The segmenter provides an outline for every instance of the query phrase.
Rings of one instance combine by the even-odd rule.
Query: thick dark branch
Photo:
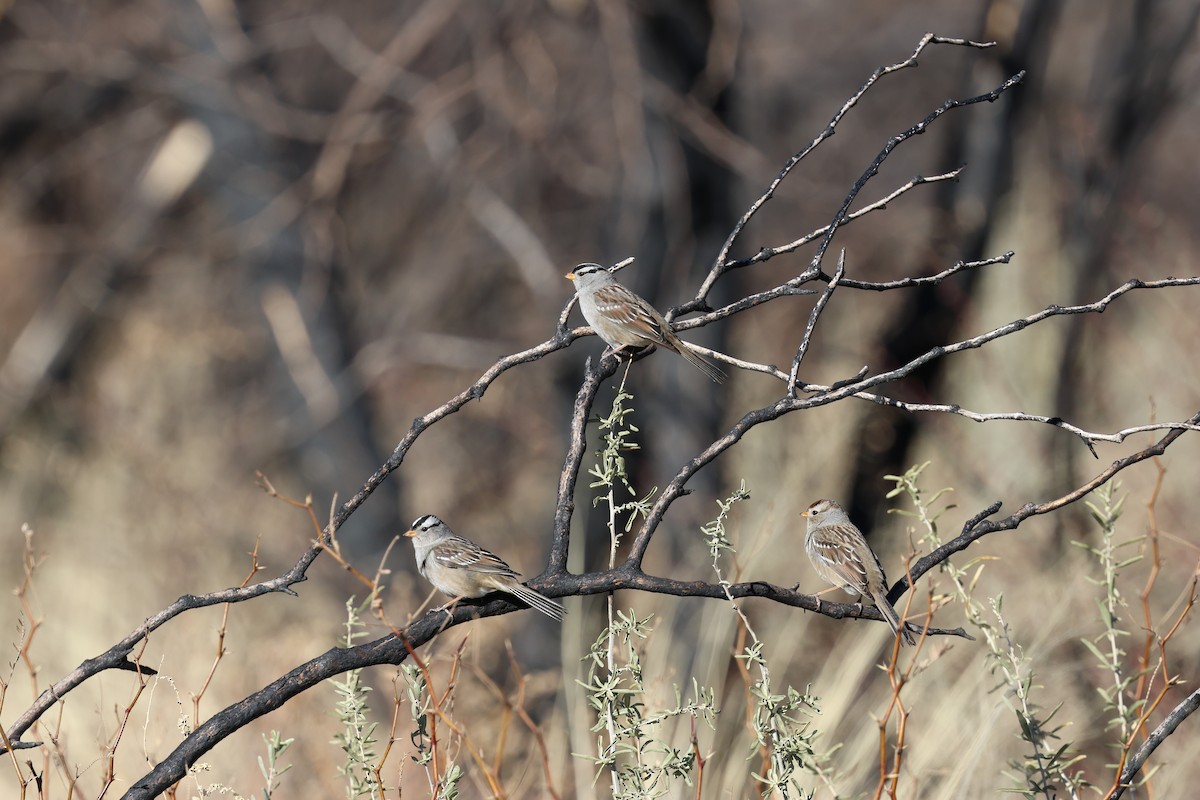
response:
[[[417,648],[451,627],[476,619],[510,613],[524,608],[493,595],[476,603],[462,602],[451,612],[431,611],[396,634],[350,648],[335,648],[297,667],[255,693],[213,715],[184,740],[172,753],[134,784],[124,796],[125,800],[152,799],[184,777],[187,769],[214,746],[254,720],[283,706],[287,701],[326,680],[349,671],[384,664],[399,664],[407,659],[409,647]],[[577,576],[563,575],[549,580],[531,581],[530,585],[550,597],[606,593],[625,589],[646,591],[684,597],[703,597],[726,600],[725,587],[715,583],[679,581],[647,575],[625,564],[617,569]],[[872,607],[821,601],[818,608],[817,598],[764,582],[743,582],[728,587],[735,598],[760,597],[837,618],[883,619]],[[928,634],[970,637],[964,630],[931,628]]]
[[[100,655],[86,660],[40,694],[33,704],[14,721],[7,734],[10,739],[17,739],[62,698],[89,679],[106,670],[128,670],[132,667],[144,675],[153,674],[153,670],[129,663],[128,657],[147,636],[175,617],[187,611],[227,603],[240,602],[273,592],[286,592],[294,594],[288,587],[305,580],[305,572],[322,549],[314,546],[308,549],[289,571],[271,580],[248,586],[223,590],[200,596],[185,595],[144,622],[118,643]]]
[[[1129,759],[1121,773],[1119,786],[1108,796],[1109,800],[1118,800],[1130,786],[1147,759],[1177,728],[1185,719],[1200,708],[1200,689],[1196,689],[1171,711],[1169,715],[1152,731],[1147,739]]]
[[[566,572],[570,526],[575,505],[574,496],[579,473],[586,450],[586,424],[597,394],[604,380],[616,373],[618,360],[611,356],[603,359],[594,369],[590,357],[585,364],[585,377],[576,396],[570,423],[569,445],[560,476],[553,524],[552,541],[546,574],[555,575]]]
[[[856,603],[838,603],[818,599],[816,595],[804,594],[763,581],[752,581],[735,583],[728,586],[700,581],[682,581],[654,576],[630,568],[628,581],[617,587],[682,597],[703,597],[717,599],[727,599],[726,591],[735,598],[763,598],[837,619],[856,618],[885,622],[884,618],[874,607]],[[952,629],[931,627],[926,630],[929,635],[948,635],[974,640],[962,627]],[[909,624],[917,634],[922,630]],[[579,594],[594,593],[580,590]],[[586,582],[588,576],[582,576]]]
[[[335,648],[299,666],[253,694],[213,715],[182,741],[172,753],[130,787],[123,797],[129,800],[135,798],[154,799],[184,777],[188,768],[220,742],[247,724],[280,707],[290,699],[330,678],[354,669],[383,664],[398,664],[407,658],[408,651],[400,637],[390,635],[378,640],[349,648]],[[446,621],[446,614],[439,612],[431,612],[407,627],[402,633],[413,647],[420,646],[438,634]]]
[[[43,746],[44,742],[21,741],[13,742],[11,748],[13,751],[25,749],[34,749]],[[8,752],[5,748],[0,747],[0,754],[4,754]]]

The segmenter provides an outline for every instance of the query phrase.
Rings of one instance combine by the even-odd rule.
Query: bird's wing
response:
[[[838,583],[849,591],[860,594],[868,594],[868,569],[859,556],[857,550],[847,538],[845,532],[836,528],[822,536],[815,537],[810,545],[812,556],[823,566],[829,580]]]
[[[608,285],[597,288],[594,298],[598,310],[619,323],[633,327],[648,339],[659,344],[669,344],[672,335],[668,324],[662,316],[644,300],[628,289],[619,285]]]
[[[498,574],[514,578],[518,577],[518,573],[511,568],[504,560],[487,550],[461,537],[457,537],[435,546],[429,555],[440,563],[453,567],[469,569],[476,572]]]

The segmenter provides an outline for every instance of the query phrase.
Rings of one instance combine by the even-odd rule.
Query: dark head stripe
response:
[[[420,517],[415,520],[411,527],[414,530],[427,530],[437,524],[439,521],[437,517],[433,515],[428,514]]]

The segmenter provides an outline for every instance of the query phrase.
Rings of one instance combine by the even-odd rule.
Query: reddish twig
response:
[[[1196,708],[1187,709],[1195,693],[1174,710],[1158,729],[1146,736],[1146,740],[1134,756],[1130,758],[1130,751],[1139,734],[1143,733],[1145,724],[1164,699],[1171,688],[1182,682],[1181,677],[1171,677],[1167,663],[1167,646],[1195,605],[1197,598],[1197,579],[1193,578],[1187,602],[1167,634],[1158,640],[1159,658],[1157,672],[1162,672],[1163,685],[1152,702],[1145,704],[1127,740],[1122,743],[1121,757],[1118,763],[1113,785],[1104,800],[1115,800],[1129,787],[1146,760],[1166,736],[1160,732],[1170,722],[1170,732]]]
[[[560,800],[560,796],[556,790],[554,784],[549,754],[541,727],[535,724],[524,706],[525,690],[527,681],[517,662],[510,642],[506,641],[506,652],[511,670],[518,681],[519,690],[518,695],[519,699],[515,706],[516,713],[533,736],[537,747],[539,751],[546,784],[546,790],[554,800]]]
[[[202,698],[209,687],[217,669],[226,652],[224,645],[229,615],[232,604],[226,603],[223,608],[221,623],[217,632],[217,652],[199,691],[193,695],[193,727],[199,724],[199,706]],[[260,538],[256,538],[255,545],[250,555],[252,563],[250,571],[240,585],[243,589],[257,573],[263,569],[258,560]]]

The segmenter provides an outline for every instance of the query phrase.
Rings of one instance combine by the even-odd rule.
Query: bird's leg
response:
[[[455,597],[446,603],[431,610],[434,611],[444,611],[451,612],[456,605],[466,597],[460,595]]]
[[[447,617],[440,630],[444,630],[453,619],[453,609],[461,600],[466,599],[461,594],[448,602],[431,610],[433,612],[445,612]]]
[[[820,596],[829,592],[835,591],[837,587],[830,587],[812,594],[817,606],[816,610],[819,614],[821,610],[821,603]],[[791,591],[798,591],[801,584],[797,583],[791,587]]]

